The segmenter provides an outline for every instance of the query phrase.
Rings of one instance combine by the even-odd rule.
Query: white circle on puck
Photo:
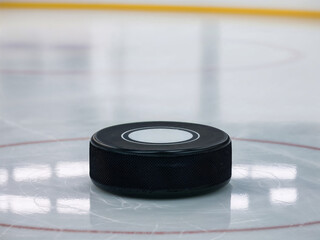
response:
[[[166,127],[153,127],[149,128],[142,128],[129,130],[122,134],[122,138],[127,141],[138,143],[149,144],[168,144],[185,143],[189,141],[193,141],[199,138],[201,136],[197,132],[187,129],[174,128]]]

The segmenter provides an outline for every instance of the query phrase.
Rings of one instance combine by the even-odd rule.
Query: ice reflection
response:
[[[50,165],[44,164],[43,165],[39,164],[34,164],[36,165],[31,165],[27,167],[17,167],[13,169],[13,179],[18,182],[24,181],[45,180],[51,178],[52,174],[52,170]],[[58,162],[55,167],[55,171],[57,176],[63,178],[70,178],[88,176],[88,161],[79,161],[77,162]],[[0,185],[5,184],[8,180],[8,171],[5,169],[0,169]]]
[[[249,199],[248,194],[232,194],[231,197],[231,209],[234,210],[244,210],[248,209],[249,203]]]
[[[276,179],[291,180],[296,179],[297,175],[297,169],[296,165],[285,164],[271,165],[252,165],[242,164],[238,164],[233,166],[233,173],[232,177],[236,179],[246,178],[259,179]]]
[[[275,204],[291,204],[296,202],[297,200],[297,189],[295,188],[276,188],[274,189],[270,189],[270,201]]]
[[[9,208],[8,196],[6,195],[0,195],[0,211],[3,212],[7,212]]]
[[[232,168],[233,168],[232,171],[232,178],[236,179],[249,178],[249,173],[251,166],[251,165],[238,164],[234,164]]]
[[[76,199],[70,198],[60,198],[62,199],[57,199],[57,210],[59,213],[68,214],[81,214],[79,215],[85,214],[89,214],[90,206],[90,202],[88,198],[74,198]]]
[[[56,187],[70,178],[73,179],[69,181],[80,180],[84,181],[84,177],[88,177],[88,161],[60,161],[52,165],[46,164],[36,164],[20,167],[16,167],[12,169],[0,168],[0,185],[11,184],[16,188],[23,180],[27,183],[20,189],[24,191],[21,196],[17,195],[0,195],[0,212],[4,213],[23,214],[69,214],[70,216],[83,215],[81,216],[89,215],[92,210],[98,213],[102,210],[106,203],[95,197],[101,194],[99,190],[94,196],[94,201],[91,200],[92,197],[90,193],[90,199],[82,197],[80,198],[75,197],[69,198],[69,192],[65,195],[52,195],[44,191],[34,193],[33,190],[38,190],[37,184],[41,185],[40,180],[44,180],[57,181]],[[287,185],[296,182],[286,181],[286,188],[277,188],[279,181],[268,181],[269,179],[292,180],[297,179],[297,166],[293,164],[262,165],[234,164],[232,179],[248,179],[249,182],[260,182],[263,188],[259,190],[259,197],[261,201],[268,204],[285,206],[289,204],[294,204],[298,199],[298,190],[293,186]],[[256,204],[252,201],[256,196],[254,191],[234,187],[232,191],[228,187],[222,189],[213,194],[215,202],[220,195],[222,201],[228,200],[227,208],[240,214],[240,210],[247,211]],[[118,206],[117,200],[113,200],[117,203],[114,207],[108,205],[106,211],[113,207],[121,209],[122,205]],[[138,201],[137,205],[133,205],[131,209],[141,208]],[[227,196],[221,194],[229,189]],[[212,204],[207,206],[213,211],[214,210]],[[55,175],[51,174],[54,168]],[[135,216],[130,221],[134,222]],[[258,181],[254,181],[254,179],[261,179]],[[145,213],[149,216],[147,209]],[[267,181],[267,185],[262,183]],[[203,200],[207,197],[203,195]],[[182,209],[177,208],[178,212]],[[170,208],[170,212],[174,211]],[[31,196],[26,195],[31,194]]]
[[[41,180],[45,180],[50,178],[52,173],[51,168],[49,165],[45,164],[42,165],[38,164],[36,165],[30,165],[27,167],[18,167],[14,168],[13,172],[13,176],[14,180],[18,182],[22,181]]]
[[[88,162],[86,161],[80,161],[76,162],[59,162],[56,164],[55,171],[57,176],[63,178],[68,178],[84,176],[88,176],[88,171],[89,173],[88,166]]]
[[[113,224],[119,228],[118,224],[126,224],[129,230],[131,226],[135,230],[156,229],[156,231],[168,230],[169,229],[183,231],[187,226],[190,231],[199,231],[199,229],[228,229],[230,224],[231,216],[231,195],[233,189],[231,185],[226,185],[225,187],[210,194],[195,197],[178,199],[148,199],[130,198],[103,193],[101,190],[93,186],[90,192],[90,221],[92,226],[103,226],[108,229]]]
[[[7,183],[8,179],[8,171],[5,169],[0,169],[0,185],[5,185]]]
[[[27,196],[5,195],[0,195],[0,211],[5,212],[9,210],[14,213],[19,214],[44,214],[50,212],[51,204],[50,200],[47,198],[35,197]]]

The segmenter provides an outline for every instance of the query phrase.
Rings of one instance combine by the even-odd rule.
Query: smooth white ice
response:
[[[0,11],[0,239],[314,239],[319,239],[320,233],[320,51],[320,21],[297,19],[149,13],[64,11]],[[93,185],[88,175],[88,140],[94,132],[109,125],[147,120],[170,120],[203,123],[223,129],[233,137],[233,176],[229,185],[208,195],[178,200],[146,200],[116,196],[103,191]]]

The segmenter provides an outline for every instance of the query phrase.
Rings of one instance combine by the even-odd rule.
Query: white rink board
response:
[[[87,0],[48,0],[44,1],[40,0],[27,0],[5,1],[1,0],[0,2],[39,2],[70,3],[89,3],[93,4],[96,3],[103,3],[126,4],[149,4],[164,5],[199,6],[208,6],[231,7],[254,8],[260,8],[283,9],[306,10],[311,10],[313,11],[320,10],[320,1],[316,0],[292,0],[294,1],[286,0],[268,0],[270,1],[262,0],[243,0],[245,1],[237,0],[231,0],[227,1],[221,0],[202,0],[198,1],[194,0],[147,0],[121,0],[117,1],[113,0],[97,0],[93,1]]]

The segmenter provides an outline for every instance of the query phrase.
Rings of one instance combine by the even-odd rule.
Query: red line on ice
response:
[[[320,151],[320,147],[298,144],[285,142],[273,141],[269,140],[253,139],[244,138],[232,137],[232,140],[241,141],[252,142],[263,143],[281,145],[308,149]],[[58,139],[46,140],[30,141],[24,142],[12,143],[0,145],[0,148],[12,147],[17,146],[29,145],[36,144],[48,143],[61,142],[78,141],[87,140],[90,138],[86,137],[80,137],[78,138],[72,138]]]
[[[184,231],[155,231],[157,232],[149,231],[123,231],[101,230],[93,230],[71,229],[66,229],[42,227],[19,225],[0,223],[0,227],[5,227],[18,229],[33,230],[43,231],[58,232],[81,233],[104,234],[114,234],[137,235],[166,235],[189,234],[194,234],[215,233],[219,233],[242,232],[248,232],[268,230],[272,230],[303,227],[309,226],[316,225],[320,224],[320,221],[314,221],[312,222],[301,223],[299,224],[281,225],[262,227],[243,228],[237,229],[218,229],[206,230]]]

